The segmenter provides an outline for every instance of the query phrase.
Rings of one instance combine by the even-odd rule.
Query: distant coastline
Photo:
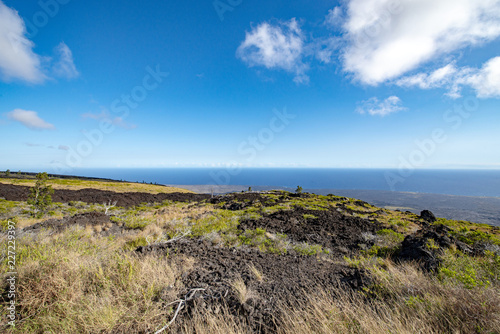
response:
[[[296,188],[298,184],[305,189],[353,189],[362,190],[366,189],[388,191],[428,193],[469,196],[500,197],[500,170],[439,170],[417,169],[403,172],[397,169],[359,169],[325,168],[250,168],[234,169],[219,167],[221,168],[115,168],[73,169],[70,174],[91,177],[97,177],[136,182],[167,184],[200,185],[234,186],[243,185]]]
[[[403,191],[396,191],[365,189],[319,188],[311,188],[297,180],[297,185],[303,186],[304,191],[325,195],[331,193],[336,195],[357,198],[377,206],[404,211],[409,211],[417,213],[425,209],[430,210],[437,216],[449,219],[465,220],[477,223],[484,223],[500,227],[500,197],[490,196],[471,196],[442,194],[427,192]],[[173,175],[169,175],[170,179],[188,180],[193,181],[206,181],[207,169],[203,170],[201,177],[189,178],[193,175],[200,175],[200,170],[158,170],[134,169],[133,173],[127,172],[123,175],[123,170],[107,170],[103,172],[99,170],[90,169],[80,175],[80,171],[74,171],[69,175],[50,174],[50,175],[63,178],[76,178],[88,180],[96,180],[118,182],[138,182],[153,183],[179,187],[201,193],[211,193],[218,194],[222,193],[247,191],[251,185],[253,191],[262,191],[274,189],[280,189],[294,192],[294,187],[274,186],[270,185],[260,186],[251,183],[246,185],[229,185],[199,184],[182,184],[182,182],[173,182],[169,183],[161,182],[161,176],[173,171]],[[495,176],[491,183],[493,188],[499,181]],[[22,172],[22,174],[33,176],[37,173],[29,172]],[[12,176],[16,176],[18,172],[12,172]],[[496,176],[499,172],[492,172]]]

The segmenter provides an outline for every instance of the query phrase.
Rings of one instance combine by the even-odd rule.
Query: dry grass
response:
[[[171,308],[163,308],[163,304],[176,299],[181,286],[177,278],[192,265],[192,261],[173,262],[167,258],[150,255],[140,258],[132,252],[120,251],[120,243],[106,238],[96,238],[81,228],[72,228],[61,234],[19,238],[17,243],[18,297],[18,310],[23,320],[16,324],[15,333],[127,333],[154,330],[165,322],[172,311]],[[2,272],[8,272],[3,261]]]
[[[248,326],[238,318],[231,315],[223,305],[215,310],[205,311],[203,312],[195,311],[191,319],[185,319],[183,323],[175,329],[172,333],[177,333],[190,334],[194,333],[199,334],[212,334],[216,333],[233,334],[248,334],[249,332]]]
[[[298,307],[282,307],[283,323],[280,327],[280,333],[357,333],[497,333],[500,328],[500,297],[498,289],[478,289],[470,290],[460,286],[442,284],[435,278],[426,275],[410,264],[395,266],[386,261],[386,269],[373,267],[374,284],[372,290],[359,293],[340,290],[333,295],[321,290],[311,295]]]
[[[178,203],[162,208],[155,212],[149,213],[149,215],[152,215],[155,219],[158,225],[162,227],[169,227],[174,228],[185,226],[187,219],[193,220],[197,220],[202,219],[210,215],[214,210],[213,206],[209,205],[202,205],[194,207],[190,207],[190,205],[185,203]]]
[[[242,304],[246,302],[249,297],[249,291],[244,281],[241,278],[237,278],[231,285],[238,298],[238,299]]]
[[[210,205],[194,206],[183,203],[170,204],[125,210],[124,216],[147,222],[143,227],[112,238],[100,237],[95,233],[110,226],[90,226],[86,229],[73,227],[61,233],[43,232],[35,236],[19,237],[16,241],[18,281],[18,310],[22,318],[12,332],[17,333],[122,333],[153,332],[169,322],[175,309],[166,305],[179,298],[180,292],[193,287],[182,287],[179,277],[194,266],[194,259],[180,257],[166,258],[153,255],[138,256],[132,251],[137,245],[165,241],[188,228],[216,243],[221,243],[221,230],[232,226],[235,213],[215,209]],[[466,287],[456,279],[439,280],[436,276],[425,274],[412,264],[396,265],[387,260],[372,258],[351,260],[354,265],[368,269],[372,276],[374,284],[357,293],[340,289],[312,291],[294,305],[284,304],[275,312],[280,315],[277,330],[281,333],[500,333],[500,289],[498,279],[489,285]],[[248,333],[248,327],[241,319],[229,313],[222,303],[204,311],[192,310],[192,317],[180,316],[166,332],[177,333]],[[240,277],[231,284],[241,304],[252,298],[259,298]],[[405,224],[404,217],[387,214],[385,223],[407,230],[413,226]],[[264,281],[263,273],[250,263],[249,270],[258,281]],[[470,273],[465,268],[477,268],[464,262],[469,267],[453,267],[460,273]],[[9,272],[5,258],[0,264],[1,273]],[[7,249],[6,235],[0,237],[0,248]],[[456,258],[451,257],[446,263],[462,263]],[[4,290],[6,280],[1,276]],[[6,324],[4,315],[1,325]],[[466,258],[476,262],[477,258]]]
[[[257,280],[257,281],[262,282],[264,278],[262,272],[257,269],[254,264],[249,264],[249,268],[252,273]]]
[[[121,249],[124,239],[98,238],[80,228],[72,228],[58,235],[41,234],[36,237],[27,237],[18,239],[18,307],[23,319],[12,333],[120,333],[153,332],[168,322],[174,310],[163,306],[177,299],[182,287],[177,277],[194,266],[194,260],[187,258],[172,260],[152,255],[141,257]],[[314,291],[292,306],[283,304],[277,312],[280,316],[277,329],[278,333],[486,333],[497,333],[500,326],[500,293],[498,287],[467,289],[459,284],[440,282],[436,277],[425,274],[411,264],[395,265],[386,259],[361,263],[372,272],[373,284],[359,293],[340,289],[333,291]],[[248,327],[241,319],[229,314],[222,304],[210,310],[194,311],[192,317],[180,317],[169,330],[173,333],[248,333]],[[242,304],[254,296],[240,277],[231,284]],[[158,226],[137,233],[159,233]],[[257,279],[262,274],[251,264],[250,269]],[[5,263],[2,263],[2,271],[6,272]]]
[[[423,273],[412,264],[395,265],[385,260],[383,267],[373,267],[373,290],[357,292],[342,289],[328,292],[324,290],[312,291],[302,300],[291,306],[284,303],[278,311],[281,316],[277,320],[277,333],[293,333],[297,334],[328,333],[384,334],[388,333],[409,334],[419,333],[426,334],[449,333],[499,333],[500,325],[500,297],[498,289],[477,289],[471,290],[455,285],[444,285],[435,278]],[[230,314],[222,306],[217,311],[195,311],[193,317],[185,320],[176,332],[189,333],[248,333],[248,326]],[[246,287],[242,281],[237,281],[232,285],[240,294],[244,294]]]
[[[141,227],[136,229],[134,233],[120,239],[126,243],[140,240],[140,243],[133,243],[133,246],[137,246],[167,241],[173,237],[182,234],[190,230],[191,226],[197,219],[201,219],[211,215],[213,211],[212,205],[205,205],[197,207],[189,207],[189,204],[183,203],[175,203],[170,205],[159,208],[150,207],[147,211],[140,211],[133,213],[126,213],[122,216],[118,216],[115,222],[119,225],[125,225],[129,227],[135,224]]]
[[[125,182],[97,181],[73,179],[64,179],[50,178],[48,182],[54,189],[61,189],[76,190],[88,188],[118,192],[142,192],[154,194],[163,193],[171,193],[175,192],[186,193],[192,193],[192,191],[180,188],[138,183]],[[36,179],[1,178],[0,183],[26,186],[33,187],[35,183]]]

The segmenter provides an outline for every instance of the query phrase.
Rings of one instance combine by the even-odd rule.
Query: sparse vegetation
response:
[[[245,283],[241,278],[237,278],[232,284],[233,289],[236,293],[238,299],[241,304],[244,304],[247,300],[249,296],[249,292]]]
[[[76,190],[88,188],[118,192],[142,192],[154,194],[163,193],[171,193],[175,192],[186,193],[192,193],[188,190],[179,188],[156,185],[138,183],[126,182],[100,181],[77,179],[66,179],[50,178],[51,186],[55,189],[63,189]],[[35,185],[36,181],[36,177],[28,176],[21,178],[0,178],[0,183],[9,184],[28,186],[31,187]]]
[[[256,265],[250,264],[249,267],[250,270],[255,277],[259,282],[263,281],[264,276],[263,276],[262,272],[258,270],[255,266]]]
[[[301,271],[293,266],[306,260],[321,266],[334,265],[344,272],[347,280],[361,276],[366,277],[354,288],[325,285],[298,287],[296,297],[272,305],[272,321],[280,325],[272,330],[278,333],[431,333],[496,333],[500,325],[500,231],[489,226],[457,221],[439,219],[433,226],[446,225],[450,230],[447,237],[475,249],[475,253],[461,251],[453,244],[448,248],[441,246],[439,236],[424,239],[423,248],[439,259],[436,271],[426,271],[416,263],[397,261],[405,237],[420,228],[418,217],[412,214],[376,208],[360,201],[337,196],[295,195],[282,191],[263,193],[243,193],[238,201],[225,196],[223,201],[144,203],[126,207],[112,207],[112,202],[93,204],[78,201],[52,204],[49,215],[56,218],[95,211],[107,219],[104,224],[53,230],[49,228],[20,233],[17,240],[18,302],[19,322],[15,328],[1,328],[14,333],[117,333],[154,332],[175,319],[169,331],[178,333],[249,332],[249,323],[236,312],[263,312],[258,308],[276,297],[258,293],[256,289],[277,283],[266,262],[258,262],[261,256],[267,259],[290,259],[292,265],[278,269],[299,275]],[[184,302],[191,315],[173,318],[179,304],[196,286],[186,286],[186,279],[197,268],[199,277],[214,273],[226,290],[198,293],[204,297],[193,303]],[[28,203],[0,199],[0,228],[6,230],[9,220],[15,220],[18,229],[44,220],[32,216]],[[201,262],[194,255],[177,252],[184,245],[194,243],[195,247],[205,246],[213,260]],[[323,217],[336,217],[340,214],[347,220],[338,222],[338,232],[327,234],[321,230]],[[219,250],[229,249],[225,256],[233,258],[237,267],[217,267]],[[139,246],[170,245],[165,252],[136,252]],[[349,228],[349,223],[367,227],[352,237],[348,229],[343,235],[339,228]],[[361,240],[348,249],[341,244],[351,237]],[[340,243],[325,247],[321,234]],[[0,263],[2,273],[9,272],[5,256]],[[4,234],[0,239],[1,249],[6,249],[8,241]],[[239,304],[229,307],[221,301],[226,298]],[[260,254],[249,261],[244,260],[244,254]],[[117,232],[109,234],[106,223],[113,225]],[[205,308],[196,306],[202,301],[211,305]],[[308,225],[319,228],[303,232]],[[6,291],[6,280],[2,279],[2,289]],[[290,231],[280,231],[294,224]],[[210,280],[207,291],[214,288]],[[278,220],[281,225],[270,225]]]
[[[30,190],[30,194],[28,200],[28,204],[31,205],[32,215],[38,218],[42,217],[47,209],[52,203],[52,199],[51,194],[54,192],[51,186],[47,184],[48,178],[47,173],[40,173],[36,175],[37,180],[34,186]]]

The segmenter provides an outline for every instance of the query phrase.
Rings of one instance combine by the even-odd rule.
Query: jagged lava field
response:
[[[7,249],[9,239],[6,231],[15,226],[17,288],[16,327],[10,327],[7,307],[2,308],[1,331],[16,333],[390,333],[500,333],[500,227],[441,218],[426,209],[419,214],[380,208],[363,201],[347,197],[282,191],[238,192],[219,195],[199,194],[183,189],[157,185],[77,178],[50,177],[48,182],[53,188],[52,203],[43,215],[34,217],[27,201],[35,180],[32,176],[4,177],[0,180],[0,219],[2,232],[2,295],[4,306],[10,288]]]

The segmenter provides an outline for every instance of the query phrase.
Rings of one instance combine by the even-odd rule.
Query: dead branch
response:
[[[192,299],[194,295],[197,291],[203,291],[206,289],[202,288],[194,288],[196,289],[192,289],[185,295],[184,299],[180,299],[168,304],[167,305],[167,306],[178,302],[179,304],[176,310],[172,319],[163,327],[154,333],[154,334],[158,334],[162,332],[168,328],[175,320],[177,316],[181,309],[183,309],[186,302],[187,301]]]
[[[108,215],[108,210],[116,206],[117,202],[118,201],[114,201],[112,204],[111,200],[107,203],[103,203],[103,205],[105,209],[105,214]]]
[[[176,235],[170,239],[166,241],[162,242],[165,243],[171,243],[179,240],[189,235],[192,232],[189,230],[187,230],[181,233]]]

